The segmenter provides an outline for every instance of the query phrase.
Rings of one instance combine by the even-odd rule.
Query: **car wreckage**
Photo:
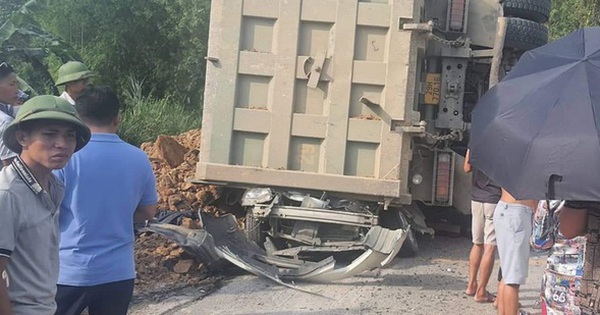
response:
[[[160,234],[174,241],[204,264],[210,270],[219,270],[225,260],[253,274],[269,279],[286,286],[302,290],[294,285],[295,281],[320,282],[329,282],[339,280],[356,275],[364,271],[387,266],[397,254],[407,234],[404,229],[392,230],[380,227],[370,229],[364,237],[360,244],[354,244],[354,249],[362,252],[359,256],[353,259],[351,263],[342,265],[336,264],[336,260],[331,256],[317,261],[303,260],[270,253],[247,239],[246,234],[240,228],[234,216],[230,214],[220,217],[214,217],[198,211],[202,229],[193,229],[170,223],[147,222],[145,226],[139,228],[137,232],[151,232]]]

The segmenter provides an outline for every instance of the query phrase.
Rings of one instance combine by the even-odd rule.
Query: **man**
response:
[[[500,199],[494,212],[494,223],[496,234],[497,245],[502,273],[502,279],[499,285],[498,296],[498,314],[505,315],[517,315],[519,312],[519,286],[525,283],[528,273],[530,245],[529,240],[532,233],[532,223],[534,211],[537,205],[538,201],[534,200],[517,200],[509,193],[502,188],[502,194]]]
[[[60,67],[58,71],[58,78],[56,82],[56,86],[65,85],[65,90],[60,97],[66,100],[73,105],[82,92],[90,83],[90,79],[93,75],[93,72],[88,69],[83,63],[76,61],[69,61]]]
[[[75,106],[81,118],[91,129],[92,137],[88,146],[73,156],[72,161],[63,169],[56,173],[64,181],[66,192],[60,214],[61,241],[60,246],[60,270],[56,300],[58,305],[57,314],[65,315],[80,314],[87,306],[90,315],[103,314],[125,314],[132,296],[135,276],[134,255],[134,223],[148,220],[154,216],[157,205],[157,196],[155,179],[149,159],[143,151],[122,141],[118,135],[120,102],[114,93],[103,88],[89,86],[77,100]]]
[[[58,214],[64,191],[62,183],[53,175],[51,171],[64,167],[73,153],[86,145],[90,137],[90,130],[77,116],[74,108],[66,101],[57,97],[48,95],[35,97],[25,103],[16,118],[7,128],[2,137],[7,147],[20,155],[0,172],[0,272],[3,276],[0,282],[0,314],[5,315],[31,314],[48,315],[54,314],[56,307],[54,298],[59,269],[59,258],[58,251],[59,239]]]
[[[496,239],[493,218],[496,205],[500,199],[501,193],[501,189],[484,174],[470,165],[470,151],[467,149],[464,165],[464,171],[468,173],[472,171],[472,237],[473,245],[470,253],[469,262],[469,277],[466,294],[473,297],[476,302],[485,303],[490,303],[494,302],[494,296],[487,291],[487,285],[490,278],[494,263],[496,246]]]
[[[17,76],[13,68],[6,62],[1,62],[0,65],[0,138],[5,129],[13,120],[12,106],[18,102],[19,93]],[[8,166],[16,154],[8,149],[4,144],[2,140],[0,140],[0,161],[2,161],[2,166]]]

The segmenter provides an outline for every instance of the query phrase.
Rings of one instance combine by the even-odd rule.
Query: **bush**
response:
[[[164,98],[158,99],[153,98],[152,95],[143,95],[142,92],[143,81],[141,82],[131,79],[129,88],[125,93],[123,109],[121,115],[120,137],[133,145],[138,146],[143,142],[154,141],[158,135],[176,135],[192,129],[201,128],[201,109],[186,109],[184,105],[177,101],[174,97],[168,96]]]
[[[145,97],[141,102],[131,104],[122,111],[121,118],[121,124],[119,133],[122,139],[138,147],[142,142],[154,141],[158,135],[176,135],[192,129],[201,128],[201,115],[200,110],[185,110],[182,105],[174,102],[172,97],[168,97],[161,99],[153,99],[150,97]]]

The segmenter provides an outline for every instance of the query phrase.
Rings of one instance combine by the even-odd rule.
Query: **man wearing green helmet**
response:
[[[56,307],[54,299],[59,270],[59,255],[58,251],[59,239],[59,208],[64,195],[64,187],[60,180],[52,174],[52,170],[63,168],[74,153],[83,147],[89,142],[91,135],[90,129],[79,119],[73,106],[63,99],[53,96],[46,95],[35,97],[26,102],[19,111],[14,121],[9,124],[2,136],[5,145],[11,150],[19,154],[10,165],[0,171],[0,243],[0,314],[54,314]]]
[[[58,71],[58,78],[56,82],[56,86],[65,85],[65,90],[60,97],[66,100],[74,106],[76,100],[84,89],[90,84],[90,78],[95,75],[89,70],[87,66],[81,62],[77,61],[69,61],[60,67]]]

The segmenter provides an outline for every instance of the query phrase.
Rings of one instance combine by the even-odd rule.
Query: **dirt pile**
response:
[[[207,204],[215,200],[220,193],[215,186],[192,184],[187,181],[194,176],[200,145],[201,130],[195,129],[177,136],[159,136],[155,142],[145,143],[140,147],[149,155],[156,178],[159,198],[158,203],[158,210],[170,209],[176,211],[206,209],[210,212],[214,212],[213,207],[206,207]],[[136,295],[156,294],[166,290],[197,284],[207,277],[205,267],[174,243],[161,236],[154,234],[142,234],[135,240],[135,256],[137,273],[136,286]],[[186,226],[191,228],[198,227],[197,222],[192,222],[188,219],[183,221]]]
[[[193,184],[187,181],[194,176],[200,145],[201,129],[194,129],[177,136],[159,136],[155,142],[142,143],[141,148],[149,155],[157,181],[157,188],[159,196],[158,204],[160,209],[179,210],[187,210],[191,209],[196,210],[204,207],[211,202],[218,198],[219,192],[215,186]]]
[[[156,295],[160,296],[163,293],[185,287],[200,284],[208,277],[208,273],[203,265],[195,260],[192,256],[185,252],[174,243],[159,235],[155,234],[142,234],[135,240],[135,250],[136,270],[137,276],[135,282],[135,295],[139,297],[141,296]]]

